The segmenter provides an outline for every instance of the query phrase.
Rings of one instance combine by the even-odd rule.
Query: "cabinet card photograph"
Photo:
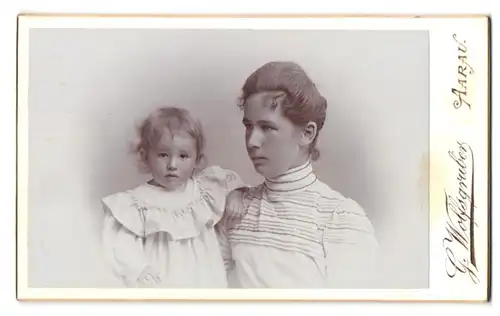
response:
[[[489,294],[489,18],[477,16],[424,17],[248,16],[144,16],[20,14],[18,18],[17,251],[17,294],[19,300],[182,300],[435,301],[487,301]]]

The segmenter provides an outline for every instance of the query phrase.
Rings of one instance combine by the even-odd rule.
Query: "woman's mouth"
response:
[[[251,157],[251,159],[254,163],[257,162],[262,162],[268,159],[264,157],[254,156],[255,157]]]

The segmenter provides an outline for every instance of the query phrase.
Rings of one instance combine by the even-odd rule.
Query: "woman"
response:
[[[218,227],[223,256],[233,287],[253,288],[257,287],[284,288],[360,287],[366,284],[371,274],[368,269],[374,262],[373,256],[378,248],[372,225],[362,208],[353,200],[343,196],[318,179],[313,170],[312,162],[320,157],[316,144],[326,118],[327,103],[303,69],[297,64],[290,62],[271,62],[264,65],[251,74],[244,83],[241,104],[247,152],[256,171],[265,178],[264,182],[255,187],[232,192],[229,201],[237,200],[244,216],[238,221],[226,221]],[[231,208],[235,208],[234,204],[227,204]]]

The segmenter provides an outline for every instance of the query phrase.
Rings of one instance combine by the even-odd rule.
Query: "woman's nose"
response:
[[[261,147],[262,143],[262,137],[261,133],[258,132],[258,130],[254,129],[248,134],[247,139],[247,146],[251,148],[257,148]]]

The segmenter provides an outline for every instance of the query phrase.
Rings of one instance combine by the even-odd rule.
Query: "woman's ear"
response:
[[[308,122],[304,128],[302,134],[302,143],[304,146],[308,146],[313,142],[317,135],[318,130],[317,125],[315,122]]]

